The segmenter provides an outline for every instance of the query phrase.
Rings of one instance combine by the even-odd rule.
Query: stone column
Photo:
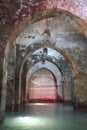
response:
[[[10,49],[6,48],[4,59],[3,68],[3,81],[1,95],[1,102],[0,117],[0,122],[2,122],[4,118],[5,114],[5,110],[11,110],[9,111],[13,110],[14,106],[14,98],[15,94],[14,96],[15,92],[14,94],[15,86],[15,74],[16,60],[16,54],[15,50],[16,52],[15,46],[11,47]]]
[[[19,79],[20,65],[21,65],[20,62],[21,57],[20,56],[20,48],[18,44],[16,44],[16,54],[15,52],[16,56],[16,61],[15,74],[15,85],[14,96],[15,94],[14,101],[14,111],[17,111],[18,110],[20,105],[19,100]]]
[[[8,59],[7,63],[8,61],[7,68],[7,87],[6,102],[6,110],[9,111],[13,111],[14,107],[14,98],[15,94],[14,96],[15,86],[15,74],[16,60],[16,50],[15,46],[16,45],[12,46],[12,49],[11,47],[9,54]]]
[[[8,54],[7,56],[5,51],[5,55],[3,65],[3,81],[2,86],[1,97],[1,101],[0,114],[0,123],[3,122],[5,114],[6,101],[6,97],[7,85],[7,64]]]
[[[76,76],[74,80],[75,88],[76,102],[76,109],[78,110],[87,111],[87,75],[79,75],[77,76]]]

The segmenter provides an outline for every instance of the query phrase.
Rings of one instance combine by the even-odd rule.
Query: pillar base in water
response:
[[[5,116],[5,115],[0,113],[0,125],[3,124]]]

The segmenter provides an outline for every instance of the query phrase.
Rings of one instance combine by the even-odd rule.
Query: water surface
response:
[[[30,103],[32,104],[27,104],[25,108],[21,109],[20,112],[10,112],[6,113],[6,115],[4,123],[1,127],[0,125],[0,130],[87,130],[87,113],[79,112],[75,112],[71,106],[65,106],[61,104],[51,103]]]

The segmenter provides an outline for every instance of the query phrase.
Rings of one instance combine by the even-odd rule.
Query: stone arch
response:
[[[58,74],[55,74],[56,70],[55,72],[56,68],[58,72],[59,70],[58,69],[53,63],[49,62],[51,65],[52,63],[55,69],[53,71],[52,69],[45,66],[44,65],[40,66],[38,67],[40,68],[38,68],[33,69],[34,68],[34,65],[35,67],[38,63],[42,62],[40,61],[35,64],[28,70],[27,74],[26,78],[27,76],[26,81],[26,96],[27,98],[28,85],[29,85],[28,82],[34,73],[41,69],[45,69],[49,71],[53,76],[55,80],[56,85],[55,88],[56,86],[55,90],[56,88],[56,93],[58,97]],[[32,73],[32,68],[33,70],[33,71]]]
[[[7,70],[7,64],[6,60],[8,59],[9,51],[11,47],[12,43],[13,45],[13,40],[14,42],[16,38],[20,33],[21,32],[23,31],[25,27],[27,27],[28,24],[31,24],[37,21],[46,17],[51,17],[54,13],[55,9],[52,9],[54,10],[50,12],[48,16],[46,14],[42,16],[44,17],[39,18],[39,15],[41,14],[35,15],[36,19],[33,18],[35,17],[30,18],[32,17],[27,17],[24,21],[20,22],[20,23],[17,27],[19,28],[15,29],[12,30],[14,30],[11,36],[8,41],[5,52],[5,57],[3,65],[4,70]],[[5,102],[6,98],[5,100],[6,95],[6,91],[7,77],[7,72],[4,71],[3,74],[3,78],[4,76],[3,81],[2,96],[3,101],[1,101],[1,109],[2,117],[3,117],[5,110]],[[83,25],[82,28],[84,28]],[[56,10],[57,12],[57,9]],[[49,10],[48,11],[49,13]]]
[[[62,85],[64,90],[64,85],[67,82],[65,81],[64,74],[66,78],[66,72],[65,73],[63,68],[55,57],[50,57],[49,55],[48,57],[45,57],[45,59],[54,64],[59,68],[60,71],[60,70],[63,77],[62,77],[63,79],[62,79],[62,82],[63,83]],[[73,85],[74,84],[74,81],[73,81],[73,75],[72,75],[72,71],[70,70],[70,72],[68,72],[68,75],[71,75],[71,77],[70,77],[69,81],[71,82],[71,86],[70,86],[71,87],[71,96],[72,96],[72,100],[73,100],[73,106],[75,105],[75,100],[74,97],[75,97],[75,94],[74,94],[74,85]],[[21,88],[21,81],[23,81],[23,79],[21,79],[21,73],[22,73],[22,70],[23,68],[20,69],[20,75],[19,75],[19,90],[20,90],[20,92],[19,92],[19,102],[20,102],[20,93],[21,93],[21,89],[20,89]],[[30,69],[32,66],[33,65],[41,61],[41,58],[39,60],[37,59],[34,64],[29,64],[30,65],[28,69]],[[27,59],[31,55],[28,55]],[[65,69],[65,71],[67,71],[67,68]],[[54,60],[51,59],[53,58]],[[30,54],[30,53],[29,53]],[[26,62],[26,61],[25,61]],[[25,63],[24,63],[25,64]],[[63,98],[64,98],[64,97]]]
[[[67,9],[64,10],[60,8],[57,9],[45,9],[45,13],[44,11],[41,11],[41,12],[34,15],[32,16],[34,17],[30,17],[30,16],[25,18],[24,20],[19,22],[19,24],[14,27],[11,35],[7,43],[6,50],[6,52],[8,52],[11,46],[19,34],[26,28],[28,27],[26,26],[29,26],[34,23],[45,18],[55,17],[61,14],[62,13],[66,13],[69,17],[71,15],[76,18],[77,23],[80,25],[85,35],[85,33],[86,29],[84,25],[86,24],[86,23],[85,19],[84,22],[82,19],[84,18],[78,17],[78,13],[76,16],[75,12],[73,13],[70,11],[65,10]]]
[[[61,51],[61,49],[57,47],[52,44],[48,43],[42,43],[44,44],[39,45],[41,44],[36,44],[34,47],[34,44],[32,48],[32,45],[29,46],[25,55],[23,59],[21,60],[23,61],[20,61],[21,66],[20,70],[22,73],[21,69],[22,71],[23,66],[25,63],[27,59],[27,58],[31,56],[33,52],[37,50],[45,47],[45,48],[49,48],[48,47],[53,49],[60,53],[65,59],[71,68],[73,75],[74,77],[74,71],[75,73],[74,66],[73,62],[69,56],[70,55],[65,54],[63,51],[62,49]]]
[[[39,49],[44,48],[48,48],[48,47],[53,49],[59,52],[60,52],[60,54],[64,56],[67,62],[67,64],[68,62],[71,68],[71,72],[69,73],[73,73],[72,76],[73,74],[72,78],[74,75],[74,69],[73,64],[70,58],[70,57],[67,56],[61,49],[56,47],[52,44],[50,43],[51,44],[47,43],[43,43],[43,45],[42,43],[40,47],[40,44],[31,45],[27,48],[25,49],[27,50],[25,55],[22,60],[23,61],[20,61],[19,67],[20,65],[22,66],[18,69],[20,69],[19,76],[19,103],[20,105],[20,100],[21,86],[21,75],[23,68],[23,67],[26,62],[27,58],[29,58],[32,54],[33,52]],[[61,72],[62,73],[63,73],[62,70],[64,68],[61,69],[60,65],[59,68]],[[49,56],[48,59],[49,61]],[[52,63],[52,60],[51,61]],[[56,63],[55,62],[55,64],[56,64]],[[58,65],[58,64],[57,63],[57,65]]]

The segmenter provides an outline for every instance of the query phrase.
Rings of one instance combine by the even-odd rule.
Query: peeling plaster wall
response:
[[[40,21],[32,25],[23,31],[16,40],[16,44],[18,44],[25,48],[30,45],[32,44],[39,43],[44,43],[48,42],[53,44],[57,47],[64,51],[69,57],[71,57],[72,62],[75,64],[77,70],[73,73],[82,73],[86,74],[87,67],[86,66],[86,60],[85,60],[87,56],[86,55],[87,44],[87,40],[83,34],[82,30],[81,29],[77,23],[76,20],[69,16],[67,16],[63,14],[63,15],[57,18],[51,18],[43,20]]]
[[[69,47],[68,48],[76,46],[76,42],[79,41],[79,48],[83,40],[87,40],[86,39],[83,35],[83,33],[81,29],[77,23],[77,22],[73,17],[69,16],[65,15],[67,14],[63,14],[61,15],[56,18],[51,18],[39,21],[32,25],[28,27],[22,32],[16,40],[16,43],[20,45],[27,46],[28,46],[33,43],[40,42],[38,43],[48,40],[52,43],[54,43],[61,48],[65,48]],[[66,42],[71,43],[70,45],[66,44],[68,43]],[[84,45],[86,48],[85,44]],[[81,39],[81,43],[80,41]],[[50,32],[47,32],[48,31]],[[78,47],[78,44],[77,45]]]

